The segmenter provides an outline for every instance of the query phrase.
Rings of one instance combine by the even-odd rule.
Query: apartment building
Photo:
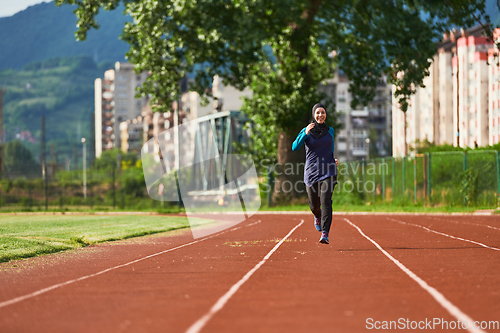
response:
[[[236,111],[240,110],[243,103],[242,97],[251,97],[251,92],[248,88],[242,91],[238,91],[235,87],[223,85],[221,77],[215,76],[213,81],[212,92],[214,98],[209,98],[208,105],[203,105],[201,96],[196,92],[187,90],[189,82],[189,80],[183,81],[183,91],[180,102],[179,119],[180,123],[200,118],[204,116],[222,111]],[[121,146],[123,151],[139,151],[136,147],[145,142],[158,135],[166,129],[171,128],[176,122],[174,110],[178,107],[175,101],[172,110],[164,113],[158,112],[153,113],[149,101],[145,101],[141,111],[140,115],[132,119],[128,119],[120,123],[121,138]]]
[[[333,79],[327,80],[327,84],[319,89],[335,100],[334,101],[336,109],[340,116],[341,128],[336,136],[335,145],[335,155],[341,161],[362,160],[369,157],[369,147],[366,139],[370,138],[372,142],[371,158],[376,155],[381,156],[385,156],[390,153],[387,148],[390,141],[391,126],[392,118],[391,105],[392,87],[383,81],[376,88],[376,97],[365,107],[361,107],[354,109],[351,108],[351,102],[352,98],[349,88],[350,82],[347,76],[342,73],[337,73]]]
[[[489,143],[491,146],[500,142],[500,59],[498,50],[496,46],[488,50],[488,100],[488,106],[489,112],[488,116],[489,132]],[[494,32],[497,41],[500,36],[500,30]]]
[[[459,91],[454,97],[453,108],[459,112],[454,113],[453,124],[453,128],[458,128],[459,143],[460,147],[471,147],[484,146],[489,143],[488,102],[488,73],[487,58],[488,50],[493,47],[492,41],[488,41],[486,37],[478,36],[464,36],[457,39],[457,50],[456,54],[452,59],[453,72],[456,78],[453,82],[454,86],[454,92]]]
[[[122,143],[121,134],[120,123],[135,119],[140,115],[142,108],[146,102],[146,98],[136,98],[136,88],[142,85],[148,76],[148,73],[144,72],[140,74],[136,74],[133,69],[133,65],[129,63],[116,62],[114,68],[105,72],[103,79],[99,78],[95,80],[95,125],[96,157],[99,157],[103,151],[115,148],[120,148]]]
[[[134,152],[139,154],[143,144],[143,130],[144,132],[143,117],[139,116],[133,119],[129,119],[125,121],[120,123],[120,131],[121,145],[120,149],[124,152]]]
[[[393,157],[403,156],[420,141],[428,141],[438,145],[447,144],[464,147],[472,147],[488,145],[490,123],[488,115],[488,77],[487,52],[493,46],[483,35],[483,29],[479,26],[463,31],[454,30],[444,36],[443,40],[439,43],[437,52],[429,69],[429,76],[424,79],[422,87],[418,87],[415,94],[409,100],[409,105],[406,115],[406,124],[404,115],[397,100],[393,98]],[[404,132],[406,126],[406,142]]]
[[[416,142],[422,142],[426,140],[430,142],[439,141],[440,135],[439,129],[436,125],[438,122],[439,113],[434,111],[438,102],[436,91],[440,86],[435,82],[438,77],[437,66],[430,67],[430,75],[423,80],[423,86],[417,89],[415,94],[410,97],[408,101],[408,108],[406,113],[402,111],[396,98],[392,99],[393,109],[392,120],[393,156],[404,156]],[[405,134],[407,144],[405,147]],[[395,87],[393,87],[393,93],[395,93]],[[406,123],[406,134],[404,125]]]

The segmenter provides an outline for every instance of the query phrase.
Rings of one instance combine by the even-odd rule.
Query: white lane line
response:
[[[432,218],[440,220],[454,223],[459,224],[463,223],[464,224],[472,225],[477,226],[481,226],[500,231],[500,228],[491,226],[489,225],[480,224],[472,223],[464,221],[458,221],[445,219],[441,218],[434,217]]]
[[[430,286],[423,280],[392,256],[386,251],[377,243],[366,235],[359,227],[350,221],[346,218],[344,218],[350,225],[357,229],[360,234],[368,240],[374,245],[387,257],[401,269],[405,273],[422,287],[426,291],[444,308],[453,316],[458,320],[462,321],[466,321],[468,323],[467,328],[468,331],[474,333],[484,333],[486,332],[474,326],[475,321],[464,313],[457,307],[445,298],[446,297],[434,288]]]
[[[190,327],[185,333],[195,333],[199,332],[205,325],[217,312],[221,310],[228,301],[248,279],[262,266],[281,245],[294,231],[304,223],[304,220],[300,220],[302,221],[297,225],[278,243],[274,247],[257,265],[248,272],[235,284],[214,304],[207,314],[203,316]]]
[[[101,275],[108,272],[151,258],[157,256],[194,244],[199,243],[206,240],[223,234],[227,232],[233,230],[226,230],[221,232],[202,239],[201,239],[188,243],[166,250],[143,257],[124,264],[118,265],[101,271],[93,274],[88,275],[61,283],[53,285],[49,287],[41,289],[32,293],[9,300],[8,301],[0,302],[0,308],[8,306],[22,301],[27,299],[32,298],[50,291],[67,285]],[[249,225],[248,226],[260,223],[260,220],[256,222]]]
[[[500,251],[500,248],[492,247],[476,241],[466,239],[459,237],[454,236],[440,232],[431,229],[420,225],[402,221],[390,218],[386,218],[387,220],[391,220],[396,222],[399,223],[413,226],[421,228],[430,232],[431,232],[451,238],[471,243],[482,246],[483,247],[497,251]]]

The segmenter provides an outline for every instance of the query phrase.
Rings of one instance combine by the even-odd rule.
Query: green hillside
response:
[[[0,85],[8,89],[4,98],[4,121],[7,141],[21,139],[24,145],[32,151],[38,161],[40,151],[41,115],[46,116],[46,131],[48,147],[53,144],[60,160],[72,156],[74,147],[81,147],[80,141],[82,137],[89,137],[90,121],[90,116],[94,111],[94,82],[96,78],[103,76],[104,71],[114,66],[111,62],[101,63],[98,67],[90,57],[81,56],[66,58],[55,58],[26,65],[21,71],[12,69],[0,71]]]
[[[93,30],[89,32],[87,41],[77,42],[74,35],[77,20],[73,10],[77,7],[66,5],[57,8],[53,1],[32,6],[10,17],[0,18],[0,69],[10,68],[19,70],[29,63],[56,57],[63,57],[81,55],[91,56],[95,62],[110,61],[125,61],[125,54],[129,48],[127,44],[119,39],[127,18],[120,9],[109,12],[104,11],[99,14],[97,18],[101,26],[100,30]]]

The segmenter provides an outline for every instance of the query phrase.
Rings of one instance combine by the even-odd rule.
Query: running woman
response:
[[[329,233],[332,221],[332,196],[334,188],[337,183],[337,170],[338,160],[334,158],[334,129],[325,125],[326,115],[326,107],[319,102],[313,106],[312,110],[313,122],[306,127],[302,129],[293,143],[292,150],[297,152],[305,142],[306,159],[304,175],[304,181],[309,200],[310,208],[314,216],[314,220],[315,228],[322,233],[319,243],[329,244]]]

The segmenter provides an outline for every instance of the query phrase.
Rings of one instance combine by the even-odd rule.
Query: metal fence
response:
[[[136,168],[121,170],[115,168],[104,170],[87,170],[85,187],[83,181],[83,170],[67,171],[56,172],[54,179],[50,177],[29,179],[25,177],[7,178],[0,179],[0,210],[50,210],[55,209],[59,210],[70,209],[108,209],[133,207],[137,209],[155,207],[155,202],[150,202],[145,192],[144,180],[141,172]]]
[[[439,152],[420,154],[403,158],[378,158],[365,161],[340,163],[338,179],[339,183],[336,192],[351,196],[354,200],[373,203],[391,202],[405,204],[409,203],[427,205],[472,206],[496,207],[500,193],[500,177],[499,152],[492,150],[477,150],[465,152]]]
[[[40,158],[40,164],[31,157],[21,156],[25,160],[16,162],[15,167],[7,167],[0,176],[0,211],[21,210],[109,209],[132,209],[137,210],[167,208],[171,206],[181,206],[180,202],[167,202],[152,200],[147,192],[143,170],[139,160],[137,165],[129,165],[118,156],[104,167],[81,155],[76,155],[82,151],[76,151],[72,171],[70,163],[58,163],[52,148],[50,159]],[[217,149],[222,156],[233,152],[233,142],[246,143],[248,134],[242,126],[247,120],[240,112],[232,111],[225,111],[196,119],[197,129],[193,134],[195,144],[186,146],[181,152],[192,150],[195,156],[207,154],[204,149]],[[215,144],[212,148],[208,143],[209,136]],[[90,166],[84,173],[82,169],[84,165]],[[199,177],[200,169],[193,169]],[[46,150],[41,148],[41,154]],[[182,145],[186,145],[186,139]],[[165,159],[173,157],[169,155]],[[165,165],[169,161],[164,160]]]

